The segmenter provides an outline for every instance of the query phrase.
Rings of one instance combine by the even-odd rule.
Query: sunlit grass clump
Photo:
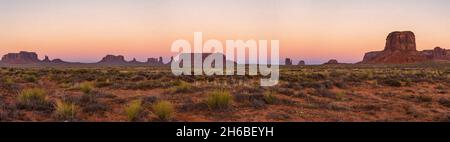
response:
[[[21,92],[17,97],[18,105],[25,108],[36,109],[44,108],[50,105],[50,103],[47,99],[47,95],[45,90],[38,88],[34,88],[30,89],[26,89]]]
[[[77,111],[77,106],[75,104],[62,101],[57,101],[56,104],[56,114],[57,118],[67,120],[73,120],[75,118]]]
[[[166,101],[160,101],[152,106],[152,108],[154,112],[158,117],[161,120],[167,120],[171,118],[173,116],[174,112],[174,108],[172,104],[170,102]]]
[[[94,88],[94,84],[91,82],[84,82],[80,84],[79,83],[79,88],[83,93],[88,94],[92,92]]]
[[[175,93],[188,93],[193,91],[193,86],[187,82],[183,81],[182,81],[178,83],[179,84],[175,86],[171,89],[173,89],[172,92]]]
[[[143,111],[142,102],[141,100],[135,100],[133,101],[125,107],[125,112],[127,116],[127,119],[130,121],[134,121],[138,120]]]
[[[217,110],[221,110],[228,109],[230,106],[232,102],[233,97],[232,97],[228,91],[213,91],[208,97],[206,102],[210,109]]]

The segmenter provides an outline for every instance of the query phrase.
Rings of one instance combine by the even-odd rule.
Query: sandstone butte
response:
[[[412,63],[416,63],[430,61],[450,61],[450,51],[439,47],[434,48],[433,50],[429,50],[417,51],[416,46],[416,41],[415,34],[410,31],[405,31],[401,32],[397,31],[389,34],[386,39],[386,43],[385,47],[383,51],[377,51],[369,52],[365,54],[363,60],[359,63],[368,64],[395,64]]]

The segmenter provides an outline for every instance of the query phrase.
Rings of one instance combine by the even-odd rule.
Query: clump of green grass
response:
[[[265,93],[263,97],[264,101],[268,104],[274,104],[278,101],[277,97],[272,93],[274,92],[269,91]]]
[[[180,82],[175,86],[172,88],[171,88],[173,93],[189,93],[193,91],[193,86],[190,84],[186,82],[182,81]]]
[[[88,94],[92,92],[94,88],[94,84],[90,82],[84,82],[80,84],[79,83],[79,88],[83,93]]]
[[[217,110],[223,110],[229,108],[230,104],[231,105],[233,97],[231,96],[229,92],[225,91],[213,91],[208,97],[206,103],[209,107],[210,109]]]
[[[34,88],[30,89],[26,89],[21,92],[17,97],[17,99],[19,107],[23,108],[36,109],[40,109],[48,107],[48,106],[52,104],[47,100],[47,98],[45,90],[38,88]]]
[[[75,104],[67,102],[61,101],[57,101],[56,104],[56,114],[57,118],[67,120],[73,120],[75,118],[77,111],[77,106]]]
[[[171,118],[173,116],[174,112],[174,108],[172,104],[170,102],[166,101],[160,101],[152,106],[152,108],[154,112],[158,117],[161,120],[167,120]]]
[[[125,112],[129,121],[134,121],[138,120],[140,116],[141,116],[143,111],[142,102],[141,100],[135,100],[133,101],[125,107]]]

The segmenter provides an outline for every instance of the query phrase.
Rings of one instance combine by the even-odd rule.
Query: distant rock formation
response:
[[[134,58],[130,61],[126,61],[124,56],[120,55],[107,55],[100,60],[99,62],[95,63],[79,63],[67,62],[60,59],[55,59],[51,60],[47,55],[43,60],[38,60],[38,55],[34,52],[22,51],[18,53],[9,53],[3,56],[0,62],[0,66],[14,66],[19,67],[24,66],[28,67],[41,66],[94,66],[139,66],[168,65],[163,63],[163,57],[155,58],[148,58],[147,62],[141,62]],[[170,64],[171,62],[167,63]],[[170,59],[173,60],[173,58]]]
[[[384,51],[417,51],[416,48],[415,35],[414,33],[410,31],[406,31],[402,32],[397,31],[389,34],[386,40],[386,43]]]
[[[305,61],[302,60],[301,59],[297,65],[302,66],[306,65]]]
[[[38,63],[41,61],[38,59],[38,55],[34,52],[31,52],[21,51],[18,53],[9,53],[3,56],[1,60],[2,63],[11,64],[29,64]]]
[[[124,56],[120,55],[106,55],[106,56],[102,58],[102,60],[97,63],[106,64],[125,64],[128,62],[126,61],[125,60]]]
[[[159,57],[158,63],[161,64],[165,64],[163,62],[163,58],[161,57]]]
[[[227,63],[232,63],[236,65],[237,63],[233,61],[226,60],[226,56],[224,54],[220,53],[182,53],[181,55],[180,53],[178,60],[174,60],[173,56],[167,65],[173,64],[171,63],[174,62],[177,64],[179,64],[180,67],[183,67],[183,62],[185,62],[181,59],[191,59],[191,63],[190,67],[194,67],[195,65],[199,66],[203,66],[203,64],[206,58],[209,57],[213,57],[214,59],[218,58],[222,58],[223,63],[221,64],[225,67]],[[194,62],[195,58],[196,55],[201,57],[202,61],[201,63]],[[214,60],[211,64],[211,67],[215,67],[216,64]]]
[[[51,63],[60,64],[65,64],[69,62],[66,62],[60,59],[55,59],[51,61]]]
[[[146,63],[149,64],[158,64],[159,63],[157,58],[148,58]]]
[[[286,58],[285,61],[285,65],[293,65],[292,60],[290,58]]]
[[[149,58],[147,59],[146,64],[155,65],[164,65],[163,60],[163,58],[161,57],[157,58]]]
[[[327,62],[323,64],[339,64],[339,62],[335,59],[331,59]]]
[[[45,59],[41,61],[43,62],[50,63],[51,61],[48,56],[45,56]]]
[[[436,47],[432,50],[425,50],[421,52],[429,59],[434,60],[450,60],[450,50],[447,50],[440,47]]]
[[[387,38],[385,47],[383,51],[377,51],[369,52],[365,54],[362,62],[359,63],[377,64],[379,63],[383,64],[400,63],[414,63],[427,61],[434,60],[450,60],[450,51],[438,47],[433,50],[416,51],[418,50],[416,48],[415,35],[413,32],[409,31],[400,32],[396,31],[398,32],[393,32],[389,34]]]

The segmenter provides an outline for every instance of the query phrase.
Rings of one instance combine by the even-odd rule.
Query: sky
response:
[[[226,40],[280,40],[280,58],[290,57],[296,62],[303,60],[310,64],[318,64],[333,59],[350,63],[361,61],[365,52],[384,49],[386,35],[393,31],[412,31],[416,34],[417,50],[431,49],[437,46],[450,49],[450,1],[446,0],[207,0],[55,0],[0,0],[0,55],[24,50],[37,52],[42,59],[45,54],[52,58],[61,58],[66,61],[83,62],[94,62],[98,61],[107,54],[117,54],[124,55],[128,61],[134,58],[143,61],[150,57],[164,56],[165,60],[177,53],[170,52],[170,47],[173,41],[180,39],[193,40],[194,32],[203,32],[203,40],[216,39],[222,41],[224,45]]]

